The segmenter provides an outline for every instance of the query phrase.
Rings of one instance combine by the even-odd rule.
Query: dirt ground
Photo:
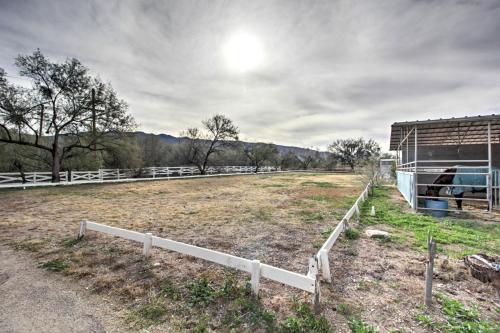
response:
[[[229,332],[225,308],[234,306],[228,303],[216,303],[199,310],[183,301],[189,282],[204,276],[209,281],[220,284],[234,276],[242,282],[249,277],[196,259],[154,248],[150,261],[142,260],[140,245],[91,232],[80,242],[74,241],[80,219],[85,219],[160,236],[233,254],[305,274],[309,256],[313,255],[362,190],[362,178],[353,175],[313,174],[300,173],[275,175],[183,180],[6,191],[0,192],[0,243],[17,250],[15,256],[29,256],[37,264],[65,274],[94,296],[111,300],[121,313],[133,313],[147,299],[157,299],[155,292],[164,289],[167,281],[169,297],[163,304],[167,311],[161,322],[140,328],[126,315],[117,316],[124,329],[148,332],[177,331],[198,331],[203,318],[210,316],[206,331]],[[422,313],[422,297],[425,256],[421,250],[413,248],[408,242],[382,242],[364,236],[365,228],[376,228],[388,231],[396,238],[408,232],[384,224],[374,225],[352,224],[361,234],[351,239],[343,235],[330,254],[330,264],[333,276],[332,284],[322,283],[322,314],[335,332],[350,332],[349,319],[358,318],[384,332],[431,332],[435,330],[415,318]],[[461,260],[438,254],[435,290],[470,307],[478,307],[482,319],[498,322],[500,300],[498,291],[490,285],[480,283],[468,275]],[[309,294],[262,279],[260,302],[264,308],[274,311],[280,320],[294,315],[294,303],[310,301]],[[425,312],[440,320],[444,317],[437,305],[434,310]],[[391,199],[404,209],[405,204],[392,188],[394,194]],[[250,330],[243,325],[235,331]],[[59,278],[54,278],[54,284],[60,283]]]
[[[87,290],[61,277],[36,268],[36,262],[20,255],[8,247],[0,246],[1,265],[0,270],[0,292],[1,296],[0,307],[0,331],[5,333],[24,332],[93,332],[97,333],[108,332],[123,332],[126,328],[120,325],[120,321],[116,319],[121,310],[105,299],[89,294]]]

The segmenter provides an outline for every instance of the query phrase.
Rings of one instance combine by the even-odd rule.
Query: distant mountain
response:
[[[144,139],[150,136],[155,136],[159,137],[161,141],[170,144],[177,144],[181,142],[184,138],[180,137],[176,137],[168,134],[157,134],[147,133],[140,131],[131,133],[142,139]],[[291,146],[280,145],[276,144],[277,148],[281,155],[285,155],[290,152],[296,154],[305,154],[312,151],[317,151],[311,149],[299,147]],[[330,153],[323,151],[319,151],[322,157],[325,157]],[[251,142],[239,141],[246,145],[252,145],[256,142]]]

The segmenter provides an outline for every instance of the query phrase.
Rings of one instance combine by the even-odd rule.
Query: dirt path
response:
[[[38,268],[36,262],[21,256],[12,250],[4,246],[0,246],[0,332],[116,332],[123,332],[128,330],[121,326],[121,320],[117,315],[115,307],[108,301],[90,294],[81,286],[69,283],[64,277],[45,272]]]

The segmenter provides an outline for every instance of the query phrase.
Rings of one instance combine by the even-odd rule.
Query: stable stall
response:
[[[499,180],[500,152],[500,115],[480,116],[420,121],[397,122],[391,126],[390,150],[396,152],[397,158],[396,175],[398,189],[414,210],[448,211],[467,210],[482,208],[489,210],[496,209],[500,206]]]

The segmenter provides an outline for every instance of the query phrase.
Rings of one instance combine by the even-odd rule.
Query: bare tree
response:
[[[267,161],[271,161],[278,155],[278,151],[277,146],[273,144],[257,143],[252,144],[247,144],[244,148],[244,152],[247,157],[250,161],[252,165],[256,167],[255,173],[257,173],[262,165]]]
[[[214,154],[219,152],[225,147],[231,144],[231,140],[238,140],[238,129],[228,117],[218,114],[202,122],[203,126],[202,129],[196,128],[190,128],[180,134],[186,138],[184,138],[183,149],[184,157],[187,162],[195,165],[199,170],[201,174],[205,174],[210,161],[210,157]]]
[[[312,164],[320,158],[319,153],[318,151],[314,150],[311,148],[307,148],[297,154],[297,158],[302,169],[306,170],[310,168]]]
[[[380,147],[377,142],[371,139],[366,141],[362,138],[355,139],[349,138],[351,139],[340,139],[333,142],[328,148],[331,153],[342,163],[351,167],[354,172],[354,167],[364,161],[366,161],[373,157],[376,157],[380,155]]]
[[[34,85],[30,89],[12,85],[7,82],[5,70],[0,69],[0,142],[33,147],[48,152],[51,157],[52,181],[58,183],[62,161],[73,156],[79,150],[105,150],[121,132],[132,130],[135,121],[126,113],[127,105],[123,100],[119,100],[111,86],[88,74],[88,70],[76,59],[68,59],[62,63],[51,62],[37,49],[32,55],[16,57],[16,65],[20,70],[20,75],[30,79]]]

